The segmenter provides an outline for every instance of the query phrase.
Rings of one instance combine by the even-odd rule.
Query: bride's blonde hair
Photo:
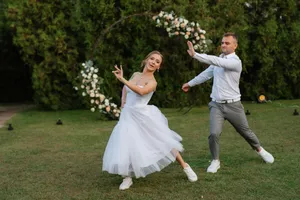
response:
[[[143,68],[145,66],[146,62],[150,56],[154,54],[158,54],[161,58],[162,60],[160,65],[162,65],[163,61],[163,56],[159,51],[155,50],[151,52],[150,52],[141,63],[141,68]]]

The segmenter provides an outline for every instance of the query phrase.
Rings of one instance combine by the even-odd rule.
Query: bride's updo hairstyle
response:
[[[162,61],[161,62],[160,67],[162,65],[163,61],[163,56],[160,52],[155,50],[155,51],[150,52],[145,58],[142,62],[141,64],[141,68],[143,68],[145,66],[146,62],[150,56],[154,54],[158,54],[161,58]]]

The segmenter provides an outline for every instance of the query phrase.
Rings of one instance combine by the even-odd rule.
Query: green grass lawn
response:
[[[229,200],[233,199],[244,200],[265,200],[269,199],[292,200],[300,199],[300,116],[293,116],[294,109],[300,110],[300,100],[292,101],[277,101],[264,104],[244,103],[245,110],[249,110],[252,114],[247,116],[250,127],[257,135],[263,147],[274,155],[276,161],[272,164],[265,164],[228,122],[225,122],[223,132],[220,140],[221,146],[221,167],[217,174],[209,174],[205,172],[210,160],[207,137],[209,133],[209,115],[207,106],[192,109],[189,113],[183,115],[185,110],[171,109],[161,109],[168,119],[170,127],[182,136],[185,149],[183,157],[197,173],[199,180],[193,184],[189,182],[179,165],[175,162],[161,171],[150,175],[145,178],[134,179],[134,183],[130,189],[125,191],[119,191],[118,187],[122,180],[121,176],[111,175],[102,171],[102,156],[108,139],[116,121],[103,121],[99,120],[98,114],[85,110],[49,112],[30,110],[17,114],[8,123],[13,123],[14,131],[8,131],[6,126],[0,129],[0,199],[17,200],[47,199],[51,200],[88,199],[92,200],[103,199],[119,200],[123,199],[140,200],[164,199],[168,200],[203,199],[209,200],[216,199]],[[55,122],[61,117],[63,125],[59,126]]]

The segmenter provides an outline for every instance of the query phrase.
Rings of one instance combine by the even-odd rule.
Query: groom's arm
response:
[[[213,76],[213,72],[214,68],[213,66],[209,66],[209,67],[194,78],[188,82],[188,84],[191,88],[192,87],[196,85],[198,85],[212,78]]]
[[[227,58],[223,58],[215,56],[204,54],[194,53],[196,54],[192,57],[203,63],[220,67],[230,70],[236,71],[240,71],[242,67],[241,61],[237,56],[233,57],[234,56]]]

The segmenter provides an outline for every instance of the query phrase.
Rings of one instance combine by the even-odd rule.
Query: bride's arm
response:
[[[127,93],[125,85],[124,84],[122,91],[121,104],[121,108],[123,108],[126,102],[126,97]],[[133,74],[130,79],[130,80],[134,78],[133,77],[138,73],[136,72],[134,73]]]
[[[138,94],[142,96],[147,94],[155,90],[156,86],[157,86],[157,82],[153,80],[149,81],[147,85],[146,86],[142,88],[138,86],[133,83],[128,81],[123,77],[122,76],[119,80],[123,83],[133,91]]]
[[[123,108],[126,102],[126,96],[127,94],[126,89],[124,84],[122,91],[121,104],[121,108]]]
[[[150,80],[146,86],[142,88],[127,80],[123,77],[123,71],[122,66],[120,66],[120,70],[117,66],[115,66],[116,70],[112,72],[114,73],[114,74],[118,79],[120,81],[123,83],[133,91],[138,94],[143,96],[144,95],[149,93],[155,90],[156,86],[157,86],[157,82],[154,80]]]

